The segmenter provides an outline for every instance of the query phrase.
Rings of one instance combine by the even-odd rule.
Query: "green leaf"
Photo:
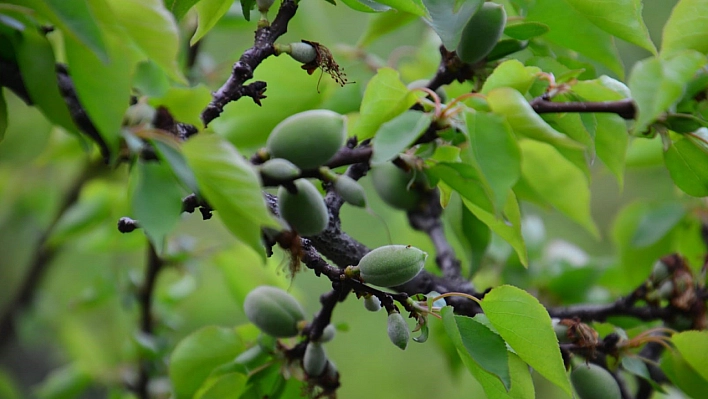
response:
[[[420,17],[425,16],[425,8],[423,5],[422,0],[376,0],[376,2],[390,7],[396,10],[403,12],[414,14]]]
[[[631,245],[637,248],[645,247],[656,243],[669,233],[683,218],[686,212],[685,208],[682,204],[675,202],[668,202],[652,209],[644,214],[631,241]]]
[[[504,30],[504,34],[512,38],[519,40],[528,40],[546,34],[550,29],[547,25],[537,22],[521,22],[517,23],[510,23],[505,26]]]
[[[140,224],[157,249],[158,254],[162,252],[165,236],[172,230],[180,218],[182,206],[181,198],[183,193],[179,188],[169,167],[165,164],[154,162],[138,161],[137,166],[137,181],[132,197],[132,209]]]
[[[517,60],[513,59],[505,61],[498,65],[484,83],[481,92],[483,94],[487,94],[492,90],[498,88],[509,87],[516,90],[522,94],[526,94],[537,77],[541,73],[541,69],[534,67],[527,67]]]
[[[59,90],[56,69],[56,65],[52,47],[47,38],[32,30],[27,30],[18,41],[16,55],[23,81],[32,101],[45,115],[50,121],[71,132],[77,132],[66,103]]]
[[[509,126],[502,117],[489,113],[477,112],[467,114],[466,122],[469,134],[469,153],[479,167],[493,193],[493,201],[497,210],[503,208],[509,189],[513,187],[521,174],[521,154],[519,146]]]
[[[93,379],[78,363],[73,363],[57,369],[53,370],[35,390],[36,397],[40,399],[70,399],[78,397],[91,385]]]
[[[477,167],[468,164],[445,162],[440,162],[435,165],[427,169],[426,173],[442,181],[460,194],[460,196],[473,203],[485,211],[494,214],[494,205],[491,199],[493,194],[488,184]]]
[[[643,133],[649,125],[674,104],[681,99],[684,89],[694,75],[706,62],[706,57],[690,49],[682,52],[673,54],[670,58],[658,58],[652,57],[639,62],[634,66],[630,74],[628,85],[638,109],[638,113],[633,130],[637,133]]]
[[[352,128],[349,136],[356,136],[361,140],[372,137],[382,124],[394,118],[409,109],[416,101],[416,97],[401,81],[398,72],[390,68],[381,68],[375,76],[371,79],[367,85],[361,105],[359,117]]]
[[[581,13],[594,24],[601,29],[619,38],[643,48],[655,54],[657,53],[656,48],[652,42],[647,28],[642,18],[642,4],[641,0],[619,0],[608,2],[599,2],[595,0],[565,0],[574,8]]]
[[[462,32],[466,24],[482,5],[483,1],[479,0],[469,0],[462,3],[459,9],[454,10],[455,0],[422,0],[429,15],[424,19],[432,28],[437,33],[446,49],[453,51],[457,46],[461,38]]]
[[[520,144],[522,152],[522,174],[525,180],[542,198],[571,219],[578,223],[596,237],[599,237],[599,231],[592,219],[590,212],[590,192],[587,180],[583,172],[564,157],[553,147],[544,143],[527,140],[522,140]]]
[[[560,46],[566,47],[602,64],[619,76],[623,77],[624,71],[616,48],[611,35],[598,28],[584,16],[565,1],[551,0],[538,0],[529,9],[526,20],[539,22],[548,26],[551,30],[544,35],[543,39]],[[571,32],[583,32],[583,34],[568,34]]]
[[[170,83],[169,79],[164,71],[152,61],[147,60],[138,64],[133,77],[133,84],[138,93],[150,97],[161,97],[165,95],[170,88]]]
[[[232,145],[215,134],[199,134],[186,142],[183,147],[183,153],[195,176],[199,185],[200,193],[216,210],[222,221],[232,234],[262,256],[261,257],[265,262],[265,254],[260,240],[261,236],[260,232],[261,226],[280,227],[268,211],[261,190],[260,178],[250,165]]]
[[[672,336],[671,340],[680,354],[691,367],[708,382],[708,366],[705,361],[708,357],[708,332],[692,330],[679,333]]]
[[[365,48],[366,47],[379,38],[400,28],[417,19],[416,15],[402,12],[398,12],[394,10],[390,10],[379,14],[370,16],[366,29],[360,38],[357,44],[357,47]],[[353,2],[357,0],[349,0]]]
[[[255,0],[240,0],[242,12],[246,21],[250,21],[250,12],[255,8],[256,2]]]
[[[469,355],[486,371],[498,377],[502,382],[508,391],[511,387],[511,379],[508,362],[507,349],[503,339],[484,325],[472,318],[464,316],[455,316],[454,318],[463,346],[457,350],[466,350]]]
[[[214,368],[230,361],[244,351],[245,346],[238,334],[234,329],[211,326],[201,329],[191,334],[178,343],[171,355],[170,360],[169,374],[174,394],[177,399],[192,399]]]
[[[180,21],[194,5],[202,0],[166,0],[165,5],[173,14],[176,20]]]
[[[369,13],[385,12],[391,10],[391,7],[381,4],[372,0],[342,0],[342,2],[351,8],[357,11]]]
[[[372,141],[373,153],[371,160],[372,164],[382,163],[390,160],[402,151],[412,145],[429,126],[432,119],[432,115],[418,111],[409,110],[382,125],[378,130]]]
[[[689,49],[695,50],[704,54],[708,53],[708,3],[702,0],[682,0],[677,3],[663,29],[663,37],[661,51],[661,55],[667,55],[680,50]]]
[[[508,356],[509,367],[511,375],[511,389],[509,393],[512,398],[517,399],[535,399],[535,390],[534,383],[532,379],[529,367],[519,356],[509,351]]]
[[[522,264],[528,268],[528,255],[521,231],[521,216],[518,202],[514,193],[510,189],[503,212],[504,219],[497,218],[495,214],[487,211],[483,209],[473,202],[463,198],[463,203],[476,217],[487,225],[490,229],[509,243],[516,252]]]
[[[149,100],[149,104],[154,107],[164,106],[176,120],[196,126],[202,126],[201,116],[201,112],[212,99],[211,92],[205,85],[201,84],[190,88],[172,87],[161,98],[153,98]]]
[[[555,130],[542,119],[532,108],[523,95],[516,90],[507,87],[503,87],[492,90],[488,93],[487,100],[492,111],[500,115],[504,116],[516,134],[551,144],[557,147],[562,147],[574,149],[583,149],[582,144],[578,143],[567,136]]]
[[[595,148],[597,156],[599,157],[616,178],[621,188],[623,185],[623,181],[625,165],[625,160],[629,143],[629,138],[625,121],[619,115],[599,113],[594,115],[597,121],[595,135]]]
[[[508,285],[504,285],[495,288],[485,295],[481,302],[481,306],[485,314],[492,324],[517,355],[537,372],[572,396],[572,392],[551,320],[545,308],[530,294],[516,287]]]
[[[92,53],[99,59],[104,62],[108,62],[110,52],[102,32],[103,31],[95,17],[94,13],[96,8],[107,6],[100,1],[92,5],[90,1],[84,0],[71,1],[59,0],[28,0],[31,7],[41,12],[56,25],[66,34],[74,40],[83,43],[87,48],[88,52]]]
[[[207,380],[194,397],[196,399],[211,399],[238,398],[246,389],[246,384],[247,378],[245,374],[233,372],[221,375],[216,378]]]
[[[187,164],[186,160],[180,151],[176,148],[174,144],[167,141],[161,141],[159,136],[150,141],[153,143],[161,160],[166,161],[179,181],[183,184],[185,188],[194,193],[199,191],[195,176]]]
[[[682,190],[688,194],[693,196],[700,197],[708,196],[708,153],[703,146],[686,137],[682,137],[677,140],[672,142],[669,147],[664,153],[664,161],[674,183]]]
[[[669,350],[662,359],[661,364],[661,369],[673,384],[674,384],[686,394],[692,398],[701,398],[705,396],[706,388],[708,381],[701,376],[680,354]]]
[[[144,52],[147,57],[158,65],[173,79],[181,83],[188,83],[181,72],[177,60],[179,49],[179,29],[173,16],[163,5],[162,0],[108,0],[112,12],[118,22],[125,28],[125,32],[131,37],[136,45]]]
[[[196,30],[190,41],[190,45],[194,45],[198,41],[211,30],[222,17],[226,14],[233,2],[233,0],[200,0],[195,6],[198,18],[198,25]]]
[[[0,143],[4,139],[5,133],[7,129],[8,123],[8,114],[6,101],[3,93],[0,93]]]

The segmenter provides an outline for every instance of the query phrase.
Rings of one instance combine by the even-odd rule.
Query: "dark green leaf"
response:
[[[409,110],[382,125],[378,130],[372,141],[373,153],[371,160],[372,164],[380,163],[389,161],[405,149],[411,146],[430,125],[432,118],[432,114]]]
[[[488,184],[477,167],[468,164],[441,162],[426,170],[428,174],[439,179],[456,191],[464,198],[478,206],[485,211],[494,214],[494,205],[492,201],[493,194]]]
[[[469,355],[485,370],[497,376],[502,382],[508,391],[511,387],[511,377],[510,377],[506,345],[503,339],[484,325],[473,319],[465,316],[455,316],[455,320],[463,346],[457,350],[466,350]]]
[[[505,57],[508,55],[515,53],[524,49],[528,46],[529,41],[521,41],[514,39],[503,39],[499,41],[485,58],[488,62],[497,60]]]
[[[685,137],[681,137],[677,140],[672,142],[669,147],[664,153],[664,158],[665,164],[675,184],[685,192],[690,195],[698,197],[708,196],[708,153],[702,144],[698,144],[691,139]]]
[[[201,0],[165,0],[165,5],[174,15],[176,20],[179,21],[183,18],[192,7]]]
[[[504,34],[512,38],[519,40],[526,40],[543,35],[550,30],[548,26],[542,23],[536,22],[521,22],[519,23],[512,23],[507,25],[504,29]]]
[[[54,22],[61,30],[74,39],[84,44],[90,52],[95,54],[100,60],[105,62],[109,60],[109,51],[102,35],[102,30],[97,22],[91,6],[87,0],[68,1],[62,0],[32,0],[32,7],[46,14],[44,15]],[[97,3],[97,7],[107,7],[102,1]]]
[[[157,138],[152,141],[161,159],[167,162],[175,175],[184,186],[185,188],[194,193],[198,192],[198,187],[195,176],[187,164],[186,160],[182,154],[170,143],[161,141]]]
[[[456,49],[461,37],[463,29],[467,23],[483,3],[481,0],[469,0],[462,3],[458,10],[454,10],[455,0],[422,0],[428,12],[429,17],[424,19],[440,37],[443,44],[448,50],[452,50]]]
[[[242,10],[244,17],[246,21],[250,21],[250,16],[251,10],[255,9],[256,1],[254,0],[240,0]]]

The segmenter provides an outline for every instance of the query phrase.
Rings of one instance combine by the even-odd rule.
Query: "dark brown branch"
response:
[[[244,95],[250,95],[258,104],[265,88],[265,82],[260,88],[253,87],[247,91],[243,89],[245,82],[253,78],[253,74],[258,65],[266,58],[275,54],[274,45],[275,40],[287,32],[287,25],[294,16],[298,6],[295,0],[284,0],[275,19],[270,26],[259,28],[256,32],[254,45],[243,53],[239,60],[233,66],[232,73],[228,79],[213,95],[213,99],[202,113],[202,120],[205,126],[220,115],[227,104],[240,98]]]
[[[627,99],[615,101],[599,102],[551,102],[542,97],[538,97],[530,102],[530,104],[536,113],[540,114],[547,113],[614,113],[625,119],[635,119],[636,115],[636,107],[634,103],[631,99]]]

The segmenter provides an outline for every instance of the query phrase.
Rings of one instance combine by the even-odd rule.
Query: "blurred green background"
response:
[[[56,254],[36,290],[31,307],[15,318],[17,336],[5,338],[0,350],[0,397],[69,397],[77,390],[84,397],[125,397],[125,393],[107,388],[130,378],[138,353],[136,287],[140,284],[146,256],[145,240],[141,231],[122,235],[116,228],[117,219],[131,214],[128,196],[130,172],[124,164],[113,171],[100,167],[101,173],[82,188],[80,202],[65,215],[49,241]],[[320,1],[303,1],[282,42],[314,40],[330,48],[352,83],[340,89],[328,76],[308,75],[288,57],[268,58],[254,76],[268,82],[267,98],[260,108],[246,99],[230,105],[212,128],[247,153],[262,145],[269,131],[285,116],[304,109],[326,107],[344,113],[356,111],[367,80],[374,74],[373,66],[389,64],[400,70],[405,83],[433,76],[438,64],[437,44],[424,23],[418,20],[370,45],[368,58],[354,57],[352,51],[371,17]],[[186,214],[169,241],[169,252],[176,261],[159,276],[154,310],[159,324],[157,347],[170,347],[188,334],[205,325],[235,326],[246,322],[240,302],[250,288],[263,283],[287,288],[303,302],[310,315],[318,310],[318,296],[330,288],[327,281],[306,270],[289,283],[284,270],[288,258],[279,250],[263,268],[254,254],[231,238],[217,218],[204,222],[198,214]],[[10,118],[8,130],[0,150],[0,311],[7,311],[25,276],[31,258],[68,188],[90,161],[79,141],[52,127],[36,109],[27,107],[6,89]],[[623,189],[598,161],[593,167],[592,213],[603,234],[599,241],[554,211],[524,205],[529,224],[545,228],[526,231],[539,242],[530,248],[533,262],[528,272],[516,264],[506,244],[495,239],[486,261],[474,280],[480,290],[506,281],[525,287],[551,285],[559,271],[551,267],[557,260],[584,253],[599,273],[593,273],[607,288],[587,291],[579,300],[606,300],[624,291],[615,274],[599,274],[615,261],[610,229],[620,209],[635,200],[674,201],[680,197],[661,163],[661,143],[655,140],[632,144]],[[391,345],[386,335],[386,313],[370,313],[352,296],[334,312],[334,322],[347,326],[326,349],[341,373],[340,397],[474,398],[484,396],[476,382],[450,357],[435,336],[425,344],[411,343],[405,352]],[[255,22],[244,22],[237,5],[203,41],[193,79],[213,90],[225,80],[235,59],[251,45]],[[350,235],[373,247],[391,243],[415,245],[429,252],[433,250],[425,235],[409,230],[404,213],[390,210],[376,196],[365,177],[372,213],[344,206],[341,225]],[[645,0],[644,15],[655,43],[675,1]],[[650,54],[621,41],[617,44],[627,67]],[[552,388],[539,381],[537,397],[553,398]],[[539,296],[550,301],[557,299],[543,290]],[[567,241],[579,249],[565,246],[557,240]],[[434,333],[441,326],[433,319]],[[434,271],[431,256],[427,269]],[[157,390],[164,381],[154,381]]]

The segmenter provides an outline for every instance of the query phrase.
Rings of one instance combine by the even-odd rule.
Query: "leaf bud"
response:
[[[323,330],[322,334],[318,340],[315,341],[318,343],[326,343],[330,341],[335,337],[336,333],[336,329],[333,324],[328,324]]]

